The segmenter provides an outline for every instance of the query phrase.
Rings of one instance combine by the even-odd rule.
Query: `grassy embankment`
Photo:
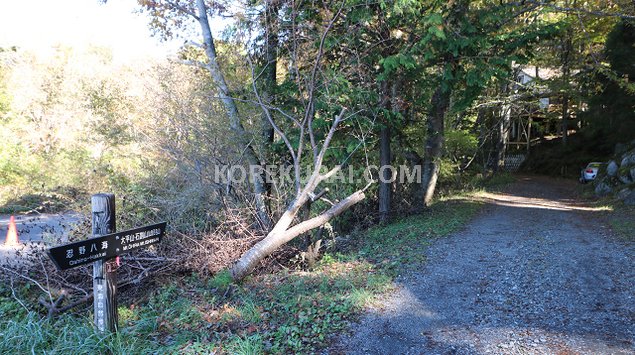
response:
[[[621,202],[616,202],[614,201],[610,203],[611,209],[608,213],[607,217],[609,225],[614,233],[619,237],[627,241],[635,241],[635,206],[629,206],[625,205]]]
[[[607,224],[615,236],[625,241],[635,241],[635,206],[630,206],[626,205],[615,196],[609,196],[601,198],[597,198],[594,191],[595,186],[592,183],[579,187],[579,197],[588,201],[595,207],[601,210],[603,222]]]

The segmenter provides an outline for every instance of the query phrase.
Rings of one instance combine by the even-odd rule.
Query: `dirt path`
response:
[[[404,276],[397,291],[382,306],[366,315],[353,329],[353,334],[342,339],[331,349],[330,353],[421,354],[635,354],[635,247],[607,236],[608,232],[598,221],[598,211],[574,200],[572,192],[575,186],[561,181],[532,177],[523,179],[511,187],[508,193],[486,195],[486,210],[461,232],[439,240],[429,248],[427,261],[418,273]]]

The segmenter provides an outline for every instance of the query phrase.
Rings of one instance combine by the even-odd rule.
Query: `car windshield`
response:
[[[602,165],[600,164],[602,163],[596,162],[592,163],[589,163],[587,167],[588,168],[598,168]]]

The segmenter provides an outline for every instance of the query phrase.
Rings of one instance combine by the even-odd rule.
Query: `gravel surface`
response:
[[[53,214],[19,215],[15,215],[16,226],[20,241],[26,242],[31,241],[41,241],[47,237],[55,237],[60,238],[70,230],[74,225],[80,221],[81,215],[70,212],[62,214]],[[3,243],[6,236],[10,219],[10,215],[0,215],[0,235]]]
[[[67,242],[68,238],[68,233],[72,230],[73,226],[81,221],[81,217],[78,213],[69,212],[62,214],[42,214],[23,216],[25,215],[15,215],[16,227],[20,244],[17,246],[4,246],[6,238],[10,219],[10,215],[0,215],[0,265],[7,263],[13,263],[15,260],[22,259],[21,256],[34,250],[39,250],[51,244],[58,244]],[[46,242],[44,245],[40,242]]]
[[[573,199],[575,186],[566,181],[535,177],[525,177],[510,187],[506,193],[485,194],[486,209],[462,231],[437,241],[428,249],[427,261],[418,272],[401,277],[397,291],[353,326],[352,333],[337,340],[329,353],[367,354],[631,354],[635,353],[635,246],[609,236],[609,231],[603,227],[597,210]]]

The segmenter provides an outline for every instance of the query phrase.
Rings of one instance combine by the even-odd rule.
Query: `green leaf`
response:
[[[428,28],[428,33],[429,33],[440,39],[444,40],[448,39],[447,38],[443,30],[443,27],[440,25],[436,25],[438,26],[432,26]]]

